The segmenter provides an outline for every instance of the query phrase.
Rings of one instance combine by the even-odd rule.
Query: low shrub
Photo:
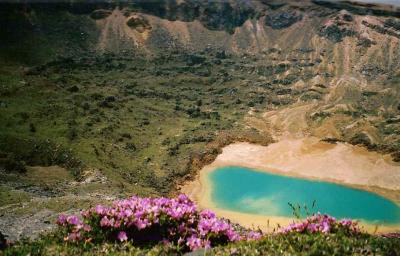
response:
[[[236,241],[258,239],[262,237],[261,231],[251,231],[232,225],[229,221],[217,218],[213,212],[207,210],[198,211],[196,206],[186,195],[180,195],[176,198],[171,199],[165,198],[141,198],[135,196],[129,199],[114,202],[111,207],[99,205],[82,213],[83,220],[74,215],[69,216],[60,215],[57,222],[63,229],[66,241],[73,243],[87,243],[120,242],[130,241],[136,245],[145,245],[161,243],[176,247],[177,251],[189,251],[201,248],[208,248]]]
[[[60,215],[57,221],[60,228],[53,233],[43,235],[38,239],[32,241],[22,240],[10,246],[6,242],[7,248],[2,252],[5,256],[12,255],[145,255],[179,255],[202,248],[207,248],[194,253],[208,255],[399,255],[400,239],[399,233],[391,233],[383,235],[374,235],[363,232],[359,229],[357,222],[347,219],[337,220],[330,216],[319,213],[280,229],[273,233],[264,235],[259,231],[252,231],[233,224],[226,220],[217,218],[213,212],[207,210],[198,211],[197,206],[183,194],[175,198],[146,198],[134,197],[124,200],[115,201],[111,206],[98,205],[88,210],[82,212],[82,219],[75,215]]]
[[[356,234],[360,232],[357,222],[350,219],[346,219],[338,220],[331,216],[318,213],[311,216],[307,218],[301,222],[291,224],[278,232],[283,233],[290,233],[294,232],[299,233],[320,233],[318,232],[327,233],[336,233],[341,232],[349,235]]]

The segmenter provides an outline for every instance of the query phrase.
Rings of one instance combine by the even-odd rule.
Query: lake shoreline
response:
[[[208,178],[208,174],[219,167],[234,166],[249,168],[257,171],[304,179],[329,182],[375,193],[384,197],[400,205],[400,189],[393,189],[398,185],[393,182],[400,178],[400,167],[383,156],[355,146],[347,145],[334,145],[312,139],[302,139],[275,143],[268,146],[262,146],[246,143],[234,143],[224,148],[222,152],[213,163],[204,167],[198,174],[195,180],[184,184],[181,188],[181,192],[185,193],[203,208],[214,210],[218,216],[227,218],[246,227],[260,227],[263,231],[270,232],[279,224],[283,226],[293,222],[293,218],[260,215],[240,213],[221,209],[211,200],[211,183]],[[294,171],[289,168],[279,168],[279,161],[286,167],[293,162],[288,156],[296,159],[301,158],[301,154],[306,157],[306,161],[315,158],[318,163],[325,161],[324,172],[317,168],[317,171],[306,171],[306,165],[294,165],[294,167],[302,167]],[[369,182],[374,175],[381,175],[382,168],[387,171],[388,175],[393,175],[394,178],[383,180],[371,180],[380,186],[373,185]],[[347,159],[341,155],[353,151],[347,163],[335,164],[334,158],[327,162],[324,157],[332,158],[332,150],[335,157]],[[400,226],[378,226],[378,232],[400,231]],[[376,232],[376,225],[362,222],[362,226],[369,232]],[[367,176],[357,175],[361,167],[370,167],[366,169]],[[286,149],[294,144],[298,146],[302,143],[305,144],[297,147],[298,153]],[[347,168],[340,172],[342,166],[350,167],[354,163],[354,171],[349,173]],[[333,179],[332,175],[338,173],[340,179]],[[277,156],[284,160],[276,161]],[[310,162],[310,168],[316,163]],[[265,155],[273,151],[272,155]],[[350,178],[345,177],[346,173]],[[284,146],[280,148],[276,146]]]

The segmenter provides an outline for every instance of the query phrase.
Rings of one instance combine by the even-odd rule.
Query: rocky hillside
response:
[[[222,146],[238,140],[266,144],[287,136],[299,137],[314,136],[330,142],[344,141],[389,155],[395,161],[400,161],[400,11],[399,7],[346,2],[277,0],[208,2],[197,0],[143,1],[116,4],[83,2],[0,4],[0,207],[0,231],[15,239],[24,234],[36,234],[38,230],[50,228],[57,213],[63,211],[73,211],[94,203],[132,194],[155,195],[174,193],[179,182],[192,176],[201,166],[213,160]]]

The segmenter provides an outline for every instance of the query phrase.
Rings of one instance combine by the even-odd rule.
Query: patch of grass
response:
[[[18,76],[17,76],[12,72],[6,70],[1,73],[3,73],[0,77],[0,96],[13,94],[20,88],[26,85],[26,82]],[[6,107],[7,105],[5,102],[3,107]]]
[[[386,238],[374,235],[364,234],[349,236],[340,233],[334,234],[298,234],[294,233],[283,235],[270,235],[260,241],[248,242],[244,242],[214,249],[211,255],[399,255],[400,240],[395,238]]]
[[[27,173],[21,177],[23,181],[27,183],[40,185],[52,187],[50,186],[56,186],[61,183],[64,183],[74,181],[74,178],[69,171],[64,168],[57,166],[53,166],[45,167],[38,166],[34,167],[27,167]]]
[[[5,250],[2,255],[6,256],[33,255],[77,255],[152,255],[166,255],[177,254],[172,249],[158,245],[150,248],[139,248],[134,246],[129,243],[124,244],[112,243],[96,244],[98,245],[88,244],[81,245],[62,243],[63,238],[56,234],[47,234],[34,241],[29,241],[27,240],[19,242],[15,245]]]
[[[400,240],[395,238],[387,238],[375,235],[371,235],[363,233],[351,236],[339,233],[335,234],[323,234],[319,233],[311,234],[300,234],[292,233],[284,235],[268,235],[260,241],[232,243],[225,246],[217,247],[211,250],[201,251],[201,255],[398,255],[398,248],[400,248]],[[148,247],[136,247],[129,243],[103,243],[99,244],[85,243],[76,244],[62,242],[63,238],[59,234],[55,233],[42,236],[41,238],[34,241],[22,241],[3,251],[3,255],[25,255],[29,253],[32,255],[179,255],[172,247],[159,245]]]
[[[2,152],[11,153],[16,161],[23,161],[29,165],[40,165],[44,166],[59,165],[63,166],[69,169],[75,176],[79,175],[80,169],[83,165],[81,161],[75,158],[71,150],[66,149],[61,146],[54,143],[48,139],[44,140],[37,139],[26,137],[28,138],[14,137],[13,135],[0,133],[0,149]]]
[[[31,196],[27,193],[19,190],[15,190],[3,185],[0,185],[0,207],[12,204],[18,204],[24,202],[28,202],[31,198]]]

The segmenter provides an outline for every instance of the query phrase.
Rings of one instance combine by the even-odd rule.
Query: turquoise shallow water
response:
[[[331,183],[315,181],[272,174],[264,172],[259,172],[251,169],[239,167],[223,167],[215,170],[209,174],[212,187],[211,197],[213,202],[220,208],[239,212],[270,216],[274,216],[293,217],[293,212],[288,203],[306,205],[311,209],[314,199],[316,202],[315,206],[311,212],[317,212],[326,213],[339,218],[350,218],[362,220],[372,223],[383,224],[400,224],[400,207],[393,202],[382,197],[376,194]]]

